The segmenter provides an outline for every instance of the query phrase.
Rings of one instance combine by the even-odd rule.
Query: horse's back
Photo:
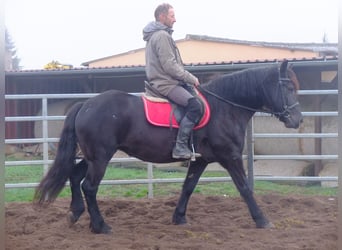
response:
[[[93,135],[106,134],[108,135],[120,129],[126,127],[132,122],[130,117],[136,113],[143,113],[143,107],[141,98],[121,91],[114,90],[110,90],[89,99],[84,103],[77,116],[75,122],[76,133],[77,132],[79,137],[87,133],[88,136]]]
[[[117,90],[109,90],[87,100],[80,111],[82,113],[85,115],[96,115],[102,116],[108,113],[116,112],[116,114],[131,112],[130,108],[139,106],[141,102],[141,98],[137,96],[121,91]]]

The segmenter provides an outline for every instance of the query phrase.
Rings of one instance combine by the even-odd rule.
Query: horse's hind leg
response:
[[[81,191],[80,184],[81,182],[84,178],[86,174],[88,167],[87,163],[84,159],[75,165],[72,171],[70,178],[70,187],[72,195],[72,200],[70,206],[70,212],[68,215],[68,220],[70,225],[76,223],[79,218],[85,210],[85,207],[82,194]]]
[[[172,222],[177,225],[180,224],[186,224],[186,213],[187,205],[191,195],[199,180],[199,179],[207,165],[207,163],[199,159],[195,162],[191,162],[191,163],[188,170],[186,178],[183,185],[182,192],[175,210],[173,215]]]
[[[99,210],[96,197],[98,189],[99,184],[103,177],[107,166],[108,161],[100,160],[93,160],[88,162],[88,170],[85,179],[82,184],[82,188],[87,204],[88,210],[90,217],[90,227],[92,232],[97,233],[110,233],[111,227],[106,224]]]

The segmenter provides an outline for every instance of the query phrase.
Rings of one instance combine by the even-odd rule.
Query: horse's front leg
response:
[[[81,182],[84,178],[86,174],[88,166],[85,160],[83,160],[74,166],[70,178],[69,176],[70,182],[70,187],[72,195],[72,200],[70,206],[70,211],[68,215],[68,220],[70,225],[76,223],[79,218],[83,213],[85,210],[85,208],[81,191],[80,184]]]
[[[244,170],[243,165],[242,156],[236,156],[238,157],[233,157],[229,160],[221,163],[228,171],[241,196],[242,196],[245,201],[247,205],[251,215],[256,224],[256,228],[269,228],[273,226],[264,215],[263,213],[257,204],[254,197],[253,193],[248,184],[247,178]]]
[[[195,161],[197,162],[191,162],[184,182],[180,198],[179,197],[178,203],[174,212],[172,220],[173,224],[186,224],[186,213],[187,205],[191,195],[199,180],[199,179],[207,165],[207,163],[203,161],[199,160]]]

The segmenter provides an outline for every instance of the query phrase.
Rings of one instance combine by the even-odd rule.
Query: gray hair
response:
[[[169,9],[173,8],[170,4],[166,3],[162,3],[164,4],[160,4],[156,9],[154,13],[155,19],[157,22],[159,18],[160,13],[161,14],[167,14],[169,10]]]

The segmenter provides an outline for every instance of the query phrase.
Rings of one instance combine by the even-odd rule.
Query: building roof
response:
[[[75,75],[104,74],[145,74],[145,67],[142,65],[128,65],[126,66],[94,67],[83,67],[68,69],[52,69],[20,70],[16,70],[6,71],[4,75],[8,76],[48,76]],[[258,60],[236,61],[231,61],[208,63],[197,63],[185,64],[185,68],[193,72],[209,71],[222,70],[237,70],[264,65],[268,65],[277,63],[280,61],[276,60]],[[327,65],[325,66],[338,65],[338,56],[325,56],[327,57],[322,57],[294,59],[288,59],[290,63],[296,67],[318,66]]]
[[[338,43],[292,43],[274,42],[254,41],[240,40],[225,38],[214,37],[205,35],[199,35],[187,34],[185,38],[183,39],[176,40],[176,43],[180,43],[186,41],[201,41],[231,44],[250,46],[258,47],[271,48],[292,50],[294,51],[296,50],[309,51],[317,53],[321,56],[338,56]],[[140,49],[131,50],[127,52],[122,53],[100,58],[82,63],[83,66],[88,66],[93,63],[112,58],[136,53],[140,51],[144,51],[146,48],[138,48]]]
[[[307,50],[315,52],[330,52],[334,53],[333,55],[337,55],[338,51],[338,43],[293,43],[273,42],[255,41],[239,40],[224,38],[213,37],[204,35],[194,35],[188,34],[184,40],[198,40],[228,43],[245,45],[254,46],[267,47],[276,48],[280,48],[294,50]],[[180,41],[182,40],[177,40]]]

